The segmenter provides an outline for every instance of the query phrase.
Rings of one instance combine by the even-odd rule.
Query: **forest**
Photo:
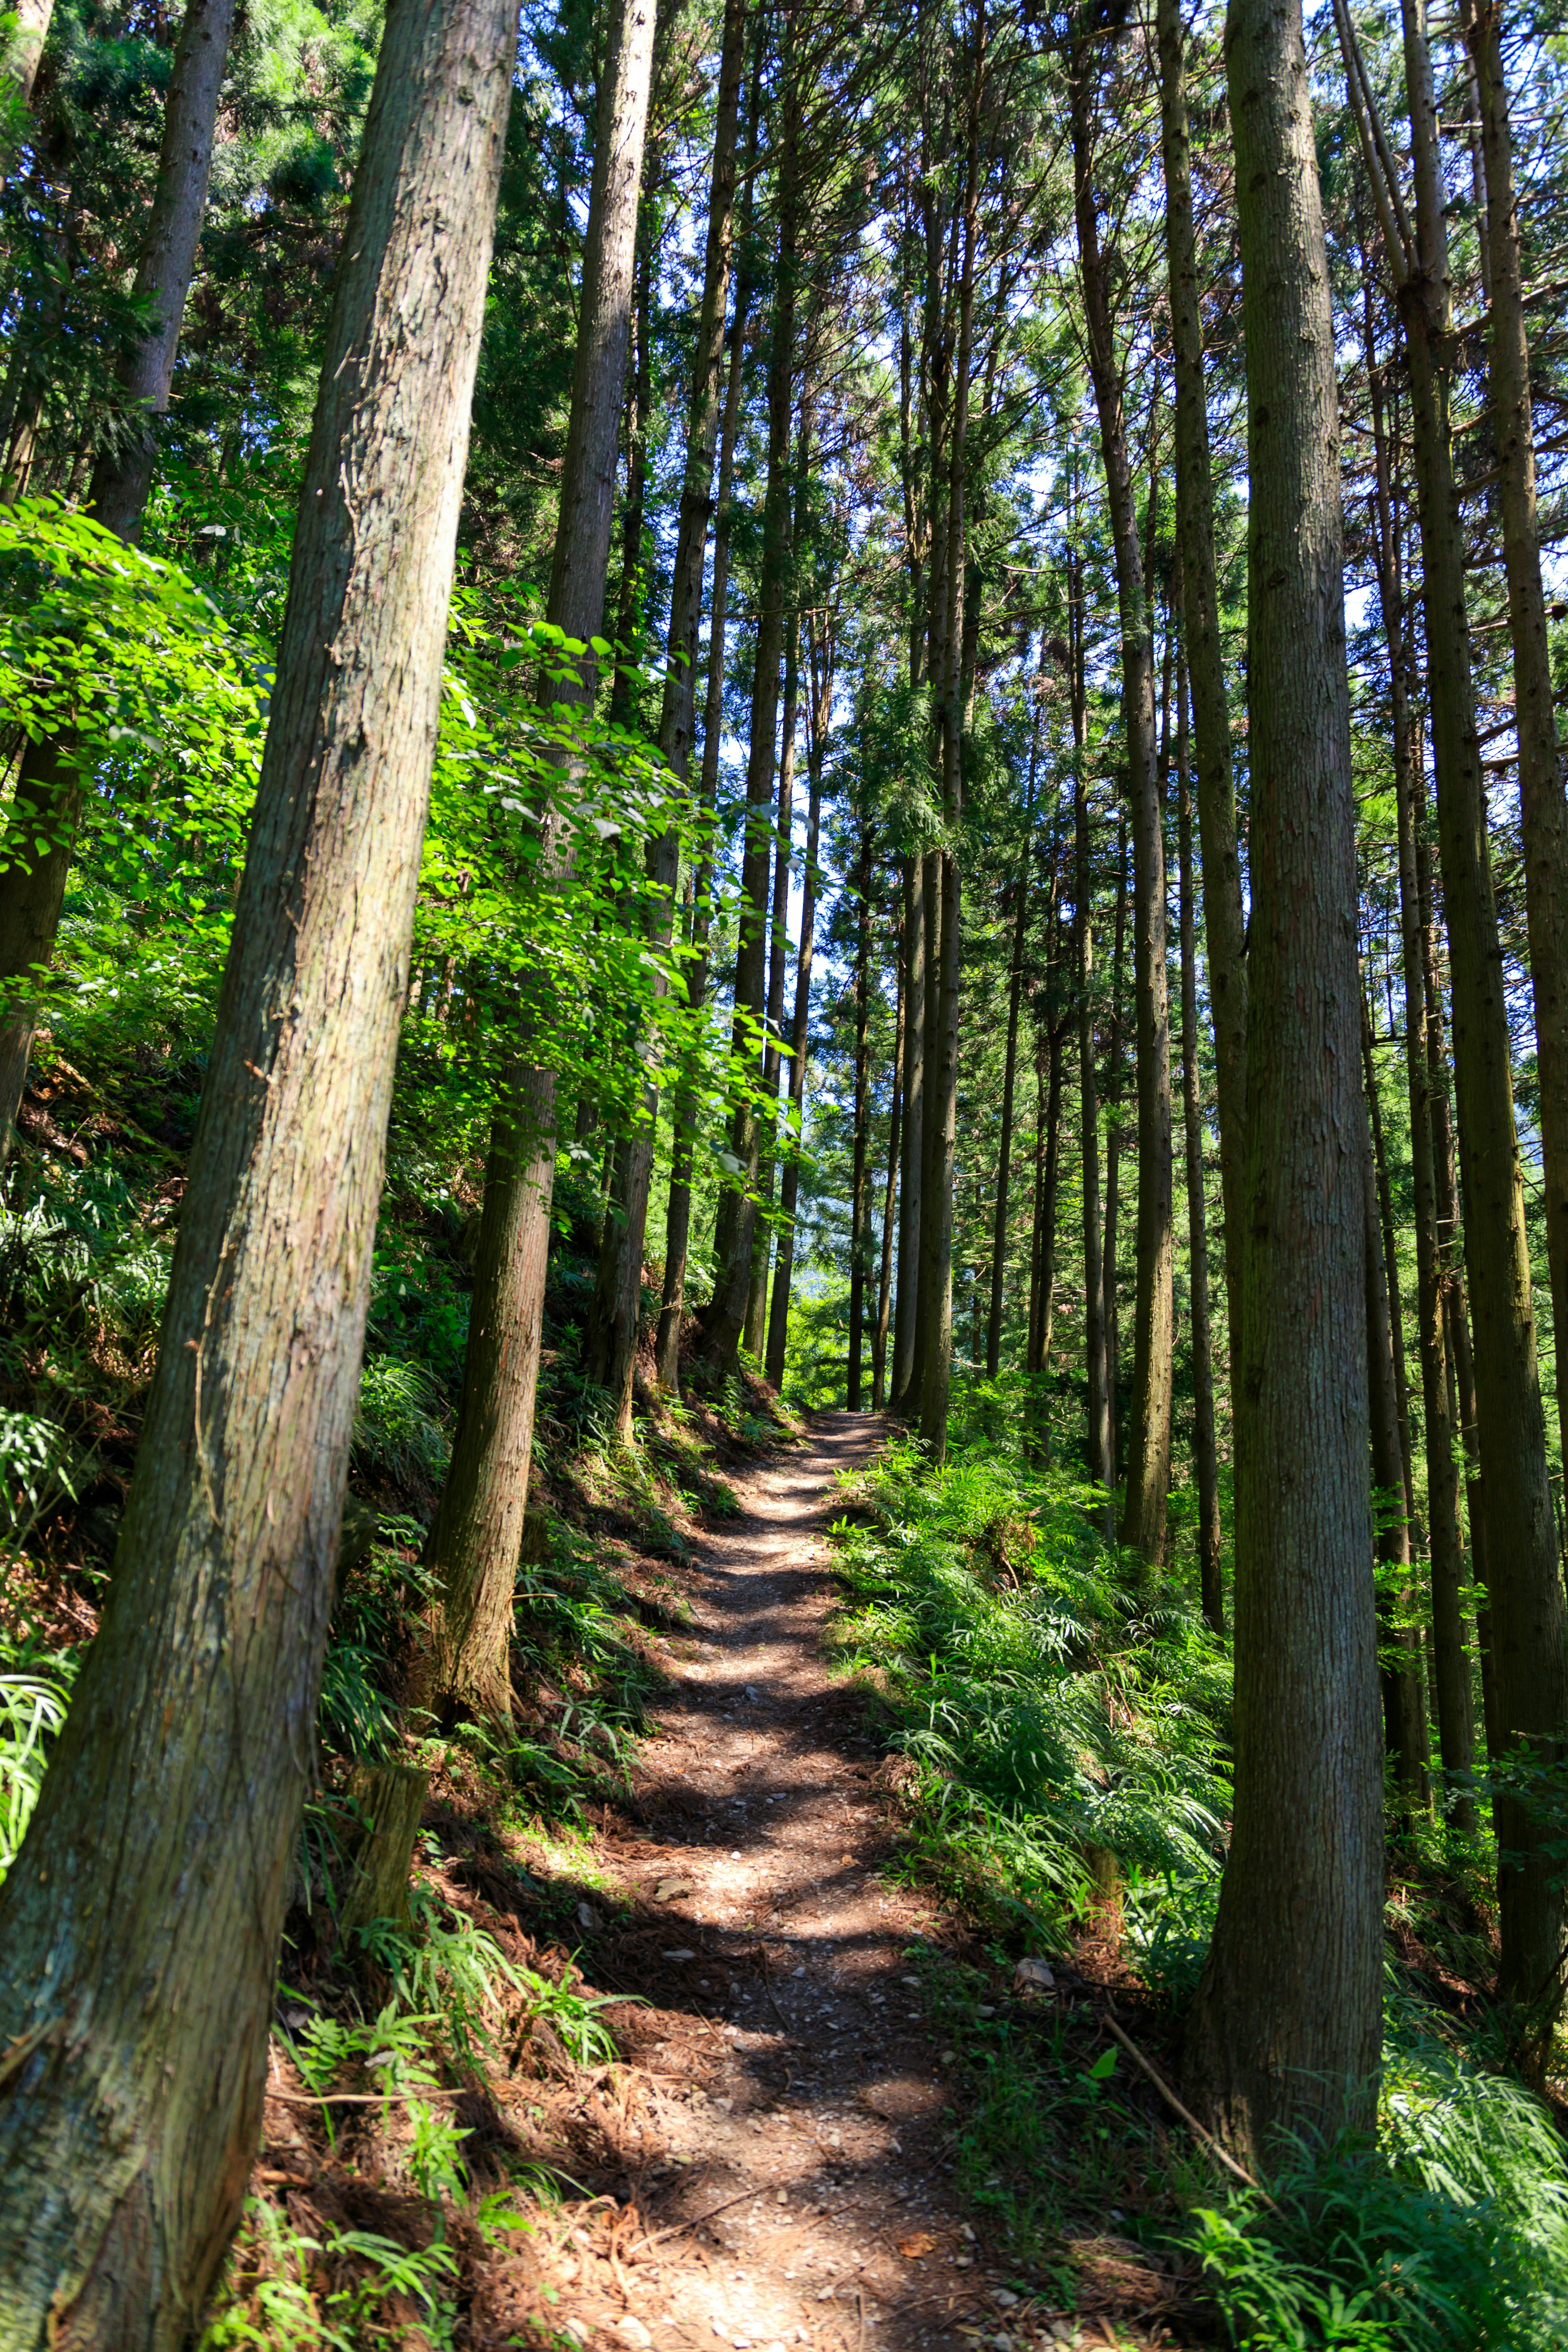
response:
[[[0,2352],[533,2347],[535,2352],[1044,2352],[1053,2343],[1300,2352],[1550,2352],[1568,2342],[1568,16],[1559,0],[14,0],[0,48]]]

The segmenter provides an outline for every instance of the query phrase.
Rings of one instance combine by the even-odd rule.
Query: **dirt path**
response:
[[[651,2006],[616,2016],[636,2089],[617,2136],[627,2170],[617,2195],[667,2237],[657,2262],[619,2266],[618,2317],[581,2299],[600,2269],[584,2237],[557,2307],[583,2337],[613,2332],[637,2352],[677,2343],[778,2352],[796,2344],[848,2351],[957,2344],[960,2326],[1010,2352],[1005,2312],[1013,2298],[988,2278],[952,2189],[943,2054],[926,2031],[914,1946],[931,1924],[931,1906],[878,1874],[890,1840],[856,1698],[830,1684],[820,1645],[830,1593],[824,1530],[840,1507],[834,1475],[866,1460],[882,1432],[870,1416],[818,1415],[800,1453],[764,1466],[742,1484],[743,1516],[701,1548],[694,1584],[694,1626],[665,1645],[673,1676],[636,1786],[643,1832],[603,1841],[606,1874],[637,1902],[633,1924],[587,1951]]]

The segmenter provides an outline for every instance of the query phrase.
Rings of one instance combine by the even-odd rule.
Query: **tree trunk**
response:
[[[860,1411],[868,1234],[868,1032],[869,1007],[869,901],[871,877],[872,833],[870,819],[862,815],[859,827],[859,856],[855,884],[858,900],[854,981],[854,1119],[851,1210],[849,1326],[846,1405],[851,1412]]]
[[[659,750],[679,782],[687,782],[694,734],[697,654],[710,493],[720,421],[724,324],[732,242],[740,83],[744,61],[745,0],[726,0],[707,233],[703,291],[688,413],[686,456],[671,589],[667,668],[659,730]],[[614,1433],[624,1443],[630,1435],[643,1257],[657,1133],[658,1094],[650,1084],[644,1091],[643,1123],[622,1143],[618,1156],[615,1214],[606,1220],[584,1352],[589,1375],[611,1392]],[[660,893],[655,945],[665,949],[671,936],[679,855],[679,835],[671,828],[648,846],[647,873]],[[684,1244],[675,1289],[675,1347],[668,1348],[671,1264],[668,1249],[658,1347],[659,1378],[667,1389],[678,1388],[679,1304],[684,1286]],[[689,1231],[691,1134],[683,1129],[678,1099],[670,1213],[675,1218],[677,1182]],[[716,638],[721,649],[723,627],[716,593]],[[706,927],[707,880],[700,893]]]
[[[405,1924],[409,1916],[408,1887],[413,1853],[431,1779],[428,1769],[395,1765],[356,1768],[349,1780],[349,1792],[364,1813],[366,1827],[353,1856],[353,1871],[338,1918],[339,1934],[344,1942],[376,1921]]]
[[[1420,1660],[1413,1632],[1396,1622],[1411,1614],[1409,1534],[1391,1307],[1379,1214],[1373,1143],[1368,1121],[1364,1178],[1365,1283],[1372,1475],[1383,1508],[1375,1541],[1376,1558],[1396,1578],[1396,1591],[1378,1596],[1385,1748],[1392,1762],[1400,1811],[1407,1830],[1414,1811],[1427,1807],[1426,1720]],[[1363,1058],[1370,1114],[1374,1075],[1369,1055]]]
[[[1393,751],[1396,794],[1407,1093],[1410,1111],[1413,1205],[1417,1262],[1417,1333],[1422,1381],[1433,1646],[1439,1749],[1447,1787],[1445,1808],[1467,1835],[1477,1826],[1468,1782],[1475,1763],[1469,1676],[1460,1600],[1463,1569],[1457,1433],[1449,1410],[1449,1384],[1431,1110],[1432,1082],[1426,1005],[1426,941],[1417,873],[1415,759],[1408,690],[1409,659],[1403,625],[1404,596],[1389,468],[1381,380],[1372,342],[1369,308],[1365,325],[1374,442],[1376,528],[1380,595],[1390,660]]]
[[[903,1127],[893,1360],[890,1410],[911,1418],[918,1409],[917,1328],[919,1292],[919,1242],[921,1222],[925,1142],[923,1130],[926,982],[925,861],[917,851],[903,860],[904,901],[905,1022],[903,1046]]]
[[[1086,736],[1085,616],[1081,560],[1074,548],[1069,551],[1070,701],[1074,740],[1075,910],[1074,940],[1078,991],[1082,1217],[1088,1404],[1086,1465],[1089,1479],[1103,1491],[1106,1499],[1096,1514],[1103,1538],[1115,1541],[1115,1524],[1110,1495],[1114,1475],[1110,1449],[1100,1184],[1099,1127],[1094,1048],[1092,888]]]
[[[1237,1367],[1235,1819],[1215,1935],[1186,2036],[1185,2072],[1195,2100],[1233,2147],[1268,2154],[1279,2130],[1372,2125],[1382,2034],[1383,1806],[1370,1510],[1363,1179],[1365,1108],[1359,1080],[1354,813],[1345,650],[1334,331],[1300,7],[1268,0],[1231,0],[1226,38],[1238,213],[1247,383],[1251,956],[1249,977],[1242,1357]]]
[[[1420,18],[1412,15],[1405,39],[1407,78],[1418,94],[1412,116],[1417,222],[1415,247],[1391,246],[1405,334],[1421,538],[1439,845],[1450,953],[1459,1153],[1465,1196],[1465,1255],[1472,1311],[1499,1729],[1508,1748],[1522,1744],[1539,1767],[1556,1765],[1568,1730],[1568,1656],[1539,1382],[1522,1182],[1511,1088],[1510,1045],[1489,854],[1488,813],[1476,719],[1464,586],[1464,532],[1453,480],[1447,362],[1451,323],[1441,175],[1423,80],[1430,72]],[[1547,1849],[1553,1834],[1515,1791],[1500,1789],[1496,1801],[1503,1996],[1532,2014],[1523,2063],[1539,2077],[1555,2004],[1563,1899]],[[1342,7],[1342,29],[1354,91],[1354,38]],[[1370,103],[1362,89],[1363,143]]]
[[[558,1118],[555,1072],[530,1059],[526,1017],[492,1122],[462,1391],[451,1463],[426,1554],[435,1592],[426,1617],[427,1645],[414,1675],[420,1702],[442,1714],[472,1707],[500,1722],[510,1721],[510,1641],[513,1591],[526,1506],[543,1321]],[[623,0],[614,22],[600,95],[572,402],[546,619],[582,645],[600,635],[612,524],[618,430],[629,339],[637,223],[654,37],[653,0]],[[575,680],[543,679],[541,699],[552,706],[592,700],[596,675],[590,656]],[[552,811],[542,857],[545,875],[559,870],[567,854]]]
[[[768,369],[767,486],[763,509],[752,698],[746,782],[731,1060],[738,1068],[752,1061],[753,1037],[764,1016],[771,834],[767,818],[773,797],[780,684],[791,562],[790,430],[793,396],[800,195],[799,160],[800,98],[795,70],[795,19],[784,17],[776,271]],[[751,1297],[760,1131],[755,1108],[743,1099],[732,1110],[729,1147],[739,1170],[721,1197],[713,1296],[703,1323],[702,1352],[721,1376],[735,1370]]]
[[[1112,930],[1110,1030],[1106,1052],[1106,1171],[1105,1222],[1102,1263],[1106,1363],[1106,1399],[1111,1483],[1115,1484],[1124,1464],[1120,1389],[1119,1247],[1121,1164],[1124,1148],[1121,1105],[1124,1051],[1123,1015],[1128,867],[1125,802],[1119,802],[1117,887]]]
[[[895,1036],[889,1134],[888,1162],[881,1227],[877,1319],[873,1335],[873,1410],[880,1413],[887,1402],[886,1357],[890,1316],[894,1222],[898,1192],[901,1112],[901,1070],[905,1013],[900,957],[896,963]]]
[[[236,0],[190,0],[174,48],[157,175],[133,289],[156,320],[131,354],[121,377],[126,415],[122,437],[97,458],[89,498],[96,520],[129,544],[139,541],[155,452],[150,424],[167,410],[174,362],[205,208],[218,106]],[[0,880],[0,1165],[11,1149],[37,1018],[36,976],[53,958],[83,795],[82,748],[68,737],[28,743],[5,830]],[[34,845],[41,834],[52,845],[41,856]],[[26,47],[29,17],[24,10],[20,39]]]
[[[12,2053],[0,2118],[0,2336],[8,2347],[174,2352],[193,2338],[242,2203],[259,2126],[279,1943],[310,1759],[360,1368],[388,1110],[432,762],[468,427],[517,35],[508,8],[392,0],[342,248],[298,519],[272,714],[150,1397],[111,1587],[22,1851],[0,1892],[0,2044]]]
[[[764,1361],[769,1274],[773,1233],[772,1207],[778,1160],[778,1115],[793,833],[793,788],[799,699],[799,616],[792,613],[787,628],[773,874],[773,918],[770,935],[763,1090],[768,1107],[763,1116],[764,1164],[759,1187],[760,1207],[753,1245],[752,1280],[743,1345],[755,1362]],[[802,482],[798,508],[804,509],[804,476],[808,443],[808,423],[803,423],[801,438]]]
[[[13,79],[22,106],[29,104],[39,63],[47,36],[53,11],[53,0],[15,0],[13,26],[5,69]]]
[[[685,980],[689,1011],[695,1020],[705,1003],[710,971],[709,940],[714,858],[711,831],[716,816],[725,658],[731,495],[738,433],[749,289],[743,278],[738,286],[721,450],[710,624],[710,639],[700,805],[706,828],[693,885],[693,946],[697,950]],[[672,1168],[667,1212],[665,1274],[656,1349],[656,1377],[667,1392],[679,1393],[679,1363],[690,1231],[690,1182],[696,1139],[697,1097],[695,1079],[688,1076],[678,1090],[673,1108]]]
[[[1535,1025],[1547,1250],[1553,1318],[1559,1422],[1564,1459],[1568,1459],[1568,830],[1540,552],[1530,368],[1507,83],[1502,63],[1500,0],[1479,0],[1466,33],[1479,104],[1487,215],[1482,242],[1489,260],[1491,417],[1500,474],[1499,488],[1512,652],[1527,918]],[[1405,0],[1407,47],[1426,55],[1419,0]],[[1429,60],[1418,84],[1428,138],[1436,143],[1436,126]]]
[[[1199,1502],[1198,1558],[1201,1604],[1205,1618],[1218,1638],[1225,1633],[1222,1551],[1214,1393],[1198,1041],[1186,661],[1184,646],[1177,677],[1177,740],[1179,893],[1184,1136],[1194,1405],[1194,1461]]]
[[[994,1217],[990,1297],[985,1344],[986,1377],[995,1381],[999,1371],[1004,1286],[1007,1250],[1009,1192],[1018,1024],[1029,902],[1029,871],[1034,850],[1032,833],[1043,702],[1037,696],[1026,806],[1023,845],[1015,886],[1016,896],[1010,973],[999,1160]]]
[[[1214,495],[1205,383],[1181,0],[1156,0],[1156,27],[1161,67],[1166,241],[1175,398],[1176,526],[1182,564],[1184,638],[1192,698],[1210,1006],[1214,1027],[1230,1365],[1239,1362],[1241,1226],[1244,1190],[1247,997],[1246,933],[1214,539]]]
[[[1070,106],[1076,214],[1089,368],[1095,393],[1115,562],[1121,644],[1121,706],[1134,862],[1134,981],[1136,1005],[1139,1172],[1133,1374],[1127,1449],[1127,1482],[1120,1539],[1153,1567],[1164,1561],[1170,1465],[1173,1322],[1173,1149],[1163,830],[1155,730],[1152,646],[1121,382],[1093,182],[1093,66],[1088,47],[1080,44],[1073,59]],[[1108,1246],[1108,1318],[1115,1256]]]
[[[784,1157],[781,1187],[779,1240],[767,1336],[766,1377],[782,1390],[786,1355],[788,1311],[792,1281],[814,947],[820,824],[826,740],[831,716],[834,668],[830,639],[812,617],[808,622],[812,677],[807,730],[809,800],[801,930],[797,947],[795,993],[791,1030],[790,1118],[792,1147]]]

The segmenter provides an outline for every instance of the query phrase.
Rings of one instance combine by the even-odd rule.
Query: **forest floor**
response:
[[[568,1945],[584,1994],[605,1996],[618,2061],[591,2067],[531,2062],[459,2106],[476,2184],[488,2146],[507,2172],[522,2155],[580,2189],[504,2246],[458,2228],[466,2315],[455,2341],[479,2347],[529,2342],[641,2352],[1044,2352],[1055,2344],[1140,2347],[1195,2340],[1167,2326],[1187,2306],[1178,2273],[1117,2232],[1115,2210],[1092,2221],[1064,2268],[1009,2260],[997,2220],[966,2200],[954,2179],[967,2056],[950,1998],[956,1973],[1001,2009],[1073,2007],[1098,2048],[1084,1979],[1058,1958],[1054,1990],[1016,1982],[959,1913],[900,1871],[899,1780],[908,1764],[869,1738],[868,1692],[834,1675],[829,1633],[836,1596],[828,1527],[847,1507],[838,1476],[868,1463],[884,1431],[869,1414],[816,1414],[799,1444],[727,1472],[740,1509],[700,1536],[674,1579],[681,1607],[653,1648],[665,1673],[621,1801],[593,1807],[586,1834],[496,1833],[438,1800],[426,1813],[447,1855],[440,1883],[516,1961],[559,1978]],[[342,2135],[327,2158],[295,2097],[269,2110],[258,2184],[281,2188],[290,2222],[319,2243],[323,2221],[405,2233],[397,2215]],[[420,2348],[433,2340],[416,2326],[394,2340]],[[275,2047],[273,2084],[293,2074]]]

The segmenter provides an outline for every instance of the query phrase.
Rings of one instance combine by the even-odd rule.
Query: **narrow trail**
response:
[[[879,1874],[891,1843],[872,1747],[858,1737],[860,1702],[829,1680],[821,1638],[832,1595],[825,1529],[842,1507],[835,1475],[866,1461],[884,1432],[869,1415],[817,1415],[804,1447],[739,1481],[744,1513],[699,1549],[690,1626],[664,1645],[672,1676],[636,1784],[638,1828],[599,1843],[605,1876],[636,1903],[631,1924],[584,1954],[651,2004],[616,2016],[638,2095],[618,2137],[627,2172],[616,2189],[664,2239],[656,2263],[622,2269],[616,2295],[586,2302],[599,2265],[570,2257],[558,2308],[584,2341],[605,2330],[633,2347],[721,2344],[769,2352],[802,2343],[828,2352],[958,2344],[960,2327],[1011,2352],[1005,2311],[1016,2299],[990,2277],[952,2189],[943,2053],[928,2031],[911,1946],[932,1926],[931,1906]],[[1030,2335],[1057,2333],[1037,2310]]]

